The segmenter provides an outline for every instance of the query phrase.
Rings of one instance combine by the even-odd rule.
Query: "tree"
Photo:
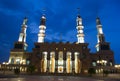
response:
[[[109,71],[107,70],[103,70],[103,76],[107,76],[109,73]]]
[[[88,72],[90,76],[91,76],[96,73],[95,69],[93,68],[89,68]]]
[[[20,68],[16,68],[15,70],[14,68],[14,73],[19,76],[20,72]]]
[[[33,65],[29,65],[27,69],[28,72],[32,74],[35,70],[35,66]]]

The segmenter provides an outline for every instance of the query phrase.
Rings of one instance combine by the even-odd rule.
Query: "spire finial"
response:
[[[46,9],[44,7],[42,10],[42,14],[45,15],[45,13]]]
[[[80,17],[80,8],[77,8],[77,12],[79,19]]]
[[[27,17],[24,17],[23,24],[26,25],[27,23],[27,19],[28,21]]]
[[[79,15],[80,13],[80,8],[77,8],[77,11]]]
[[[100,19],[98,16],[96,19],[96,24],[99,25],[101,24]]]

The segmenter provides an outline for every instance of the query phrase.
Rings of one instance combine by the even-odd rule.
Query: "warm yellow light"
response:
[[[98,60],[97,63],[107,63],[107,61],[105,60]]]
[[[120,65],[116,65],[113,67],[117,68],[120,68]]]
[[[76,52],[75,51],[75,55],[78,55],[80,53]]]
[[[58,50],[58,48],[55,49]]]
[[[118,66],[119,65],[115,65],[116,69]]]
[[[10,63],[6,62],[4,62],[2,63],[8,65]]]
[[[99,59],[97,62],[98,63],[100,63]]]
[[[2,63],[5,64],[5,62]]]

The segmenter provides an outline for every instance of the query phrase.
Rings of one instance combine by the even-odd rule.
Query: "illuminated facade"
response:
[[[45,32],[46,27],[45,24],[46,19],[44,15],[43,15],[41,19],[41,22],[39,28],[40,29],[38,35],[38,41],[39,43],[43,43],[44,42]]]
[[[90,65],[90,59],[87,57],[90,57],[89,50],[87,46],[89,45],[86,43],[81,44],[75,43],[68,43],[70,42],[65,43],[59,42],[61,43],[56,43],[52,42],[54,43],[35,43],[35,48],[33,48],[33,55],[31,60],[32,64],[33,64],[38,68],[39,72],[48,73],[81,73],[81,69],[83,70],[87,70]]]
[[[27,25],[26,26],[27,22],[27,18],[24,18],[21,30],[19,37],[17,42],[15,42],[14,47],[15,48],[11,50],[10,54],[9,63],[12,64],[26,64],[26,60],[25,53],[27,49],[26,37],[26,33]]]
[[[101,23],[99,18],[96,19],[96,21],[98,33],[97,37],[98,41],[96,48],[97,52],[95,53],[91,53],[89,48],[88,47],[88,43],[85,43],[84,39],[84,35],[83,30],[84,26],[82,24],[82,18],[78,15],[76,20],[77,26],[76,24],[77,34],[77,42],[72,43],[68,42],[64,43],[62,42],[56,43],[54,42],[50,43],[44,42],[46,25],[46,18],[44,14],[41,18],[38,35],[38,41],[34,43],[35,47],[33,48],[32,52],[27,52],[26,50],[27,46],[26,41],[26,32],[27,24],[26,26],[27,19],[25,18],[23,22],[22,29],[21,33],[20,34],[18,42],[15,43],[14,47],[15,48],[11,50],[10,55],[9,64],[15,64],[13,65],[20,64],[21,66],[24,65],[32,65],[36,67],[36,72],[39,73],[50,73],[68,74],[77,74],[88,73],[89,68],[95,68],[97,74],[103,72],[103,70],[114,70],[114,54],[110,47],[109,43],[105,41],[104,33],[103,32]]]
[[[83,30],[84,26],[82,24],[82,17],[81,19],[80,15],[78,15],[76,20],[77,24],[77,28],[76,26],[77,30],[78,35],[77,33],[78,44],[79,43],[84,43],[84,35]]]

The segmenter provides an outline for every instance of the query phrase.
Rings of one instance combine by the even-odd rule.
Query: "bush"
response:
[[[20,73],[20,69],[19,68],[15,68],[17,69],[14,69],[14,73],[17,75],[21,74]]]
[[[89,68],[88,72],[90,76],[91,76],[96,73],[95,69],[93,68]]]
[[[107,70],[103,70],[103,76],[107,76],[109,73],[109,71]]]
[[[27,69],[28,72],[32,74],[35,70],[35,66],[33,65],[29,65]]]

